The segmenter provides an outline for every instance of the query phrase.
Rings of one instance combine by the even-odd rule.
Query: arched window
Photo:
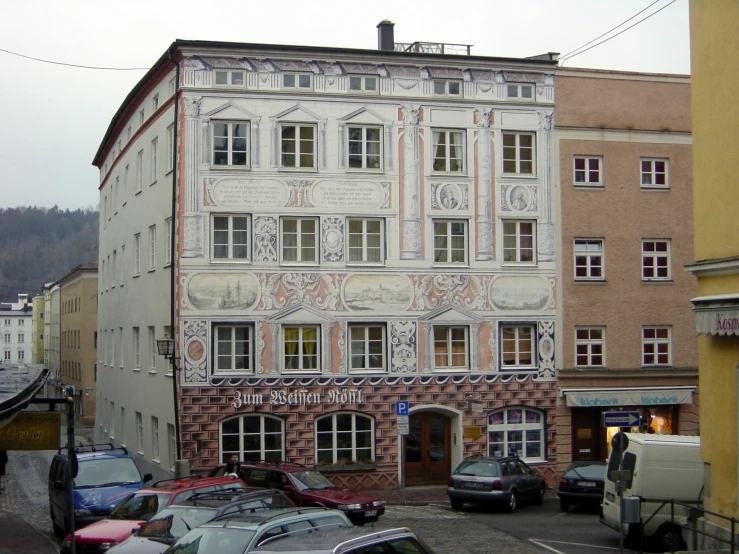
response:
[[[272,416],[251,414],[228,419],[221,422],[220,427],[220,441],[221,459],[226,460],[233,454],[237,454],[242,461],[284,461],[284,420]]]
[[[527,461],[545,461],[545,445],[544,441],[545,417],[542,411],[526,407],[503,408],[488,415],[488,456],[505,456],[510,455],[517,456]]]
[[[315,459],[317,464],[360,463],[374,461],[375,457],[374,440],[374,420],[370,417],[356,413],[345,412],[330,414],[316,419],[316,455]]]

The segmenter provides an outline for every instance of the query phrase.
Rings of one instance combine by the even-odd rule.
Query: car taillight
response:
[[[454,482],[453,478],[450,477],[448,481],[448,487],[453,488],[454,488]]]
[[[503,490],[502,483],[500,480],[494,480],[492,486],[492,490],[497,490],[501,491]]]
[[[561,486],[566,486],[567,484],[567,480],[566,480],[563,478],[561,478],[559,484]]]

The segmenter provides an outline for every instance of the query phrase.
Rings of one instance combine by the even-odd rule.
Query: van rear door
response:
[[[622,452],[612,449],[609,457],[604,488],[604,494],[601,513],[601,522],[616,530],[620,530],[620,500],[622,496],[632,496],[632,488],[634,481],[634,474],[637,462],[637,457],[635,453],[628,450],[623,453],[623,464],[622,461]],[[622,462],[622,469],[629,478],[623,481],[623,487],[622,492],[618,492],[617,482],[616,480]],[[628,525],[624,525],[622,531],[625,535],[628,531]]]

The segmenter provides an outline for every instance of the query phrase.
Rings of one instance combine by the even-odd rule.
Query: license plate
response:
[[[377,516],[377,510],[369,510],[364,512],[365,517],[373,517]]]
[[[478,482],[465,482],[464,485],[465,488],[469,488],[480,489],[484,488],[484,483]]]
[[[576,483],[578,486],[587,487],[595,487],[597,486],[596,482],[588,481],[580,481]]]

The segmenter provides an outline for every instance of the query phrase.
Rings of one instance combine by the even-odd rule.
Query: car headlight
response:
[[[339,504],[338,509],[345,510],[354,510],[359,509],[361,508],[361,504],[343,504],[345,505],[340,505]]]
[[[373,507],[379,507],[385,504],[384,503],[384,502],[380,500],[376,500],[378,501],[374,501],[372,504]]]
[[[117,544],[116,542],[105,542],[99,544],[98,549],[102,551],[108,550]]]
[[[93,515],[91,511],[87,509],[76,509],[74,510],[75,516],[88,516]]]

